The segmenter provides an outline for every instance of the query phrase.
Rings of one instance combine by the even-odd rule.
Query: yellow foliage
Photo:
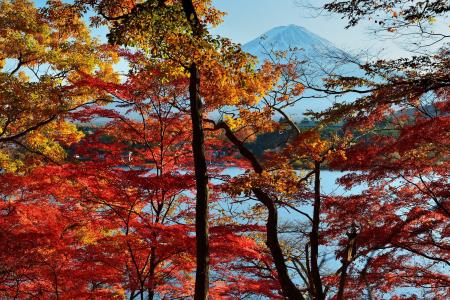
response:
[[[38,157],[46,156],[55,160],[62,160],[65,156],[63,146],[79,141],[82,135],[73,124],[64,121],[65,114],[70,110],[96,98],[107,97],[105,92],[95,87],[79,86],[75,84],[81,77],[81,73],[97,76],[110,82],[118,82],[119,78],[111,66],[118,61],[118,56],[113,47],[105,47],[95,39],[91,38],[89,28],[85,25],[81,16],[73,6],[57,1],[51,1],[42,9],[37,9],[30,0],[0,0],[0,108],[0,123],[2,138],[12,138],[19,136],[14,142],[0,145],[8,155],[2,155],[2,170],[15,171],[24,166],[23,162],[29,155],[34,157],[33,163],[39,163]],[[8,61],[6,69],[4,61]],[[31,162],[27,161],[28,168]],[[6,164],[15,167],[6,167]]]
[[[15,172],[23,166],[23,165],[22,161],[12,158],[8,153],[3,150],[0,150],[0,169],[4,170],[6,172]]]
[[[83,244],[88,245],[95,245],[97,242],[97,238],[98,240],[97,234],[93,231],[89,229],[86,227],[80,227],[82,228],[78,229],[78,234],[80,235],[80,239]]]

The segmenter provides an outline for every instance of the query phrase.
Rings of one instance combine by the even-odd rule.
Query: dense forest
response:
[[[329,72],[317,83],[304,66],[310,62],[286,52],[267,49],[267,60],[261,62],[227,37],[213,35],[210,31],[221,23],[225,13],[217,9],[213,0],[50,0],[41,6],[29,0],[0,0],[0,299],[356,299],[450,299],[450,88],[450,64],[449,33],[434,29],[439,20],[448,22],[450,6],[447,0],[407,1],[325,1],[317,8],[299,0],[299,8],[329,13],[331,17],[343,19],[349,28],[370,24],[378,34],[405,39],[413,54],[399,59],[340,57],[360,70],[352,76]],[[318,101],[337,99],[325,110],[306,113],[308,119],[294,119],[288,110],[311,95]],[[104,41],[93,34],[100,28],[106,31]],[[340,101],[348,94],[352,101]]]

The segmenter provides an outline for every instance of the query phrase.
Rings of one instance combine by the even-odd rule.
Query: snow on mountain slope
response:
[[[266,50],[284,51],[295,47],[301,50],[298,52],[307,55],[311,55],[315,56],[332,52],[339,53],[343,53],[343,51],[339,49],[330,42],[311,32],[303,27],[295,25],[290,25],[286,26],[281,26],[273,28],[261,36],[243,45],[243,50],[263,60],[266,56]]]
[[[306,62],[299,71],[308,74],[308,81],[320,86],[327,73],[336,73],[347,76],[362,76],[361,72],[356,66],[344,62],[346,57],[351,57],[351,55],[340,49],[325,39],[315,34],[303,27],[295,25],[288,25],[273,28],[259,37],[243,45],[241,49],[257,57],[260,63],[269,57],[267,51],[293,51],[296,57]],[[309,110],[316,111],[324,110],[332,105],[334,99],[306,99],[287,109],[287,111],[295,120],[301,120],[305,112]],[[355,97],[347,96],[339,98],[339,101],[351,101]],[[309,97],[315,95],[313,91],[306,91],[305,95]]]

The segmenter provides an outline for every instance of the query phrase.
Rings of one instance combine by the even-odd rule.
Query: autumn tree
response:
[[[83,160],[98,161],[95,165],[83,164],[83,168],[89,167],[97,175],[100,169],[106,167],[101,177],[83,186],[92,186],[93,192],[115,214],[125,214],[127,222],[119,226],[130,236],[135,236],[135,246],[140,244],[138,252],[127,241],[126,252],[132,258],[127,269],[132,269],[130,278],[139,273],[138,285],[127,286],[127,290],[134,291],[133,297],[152,297],[157,294],[173,297],[192,296],[190,276],[193,267],[192,260],[192,199],[189,194],[193,187],[192,165],[192,155],[189,149],[189,139],[191,132],[185,125],[188,105],[186,90],[190,80],[183,76],[170,76],[164,72],[165,64],[148,60],[144,53],[123,50],[121,54],[129,61],[130,71],[128,78],[123,84],[112,84],[87,75],[79,84],[101,87],[113,97],[116,104],[127,112],[98,107],[91,107],[72,114],[75,119],[85,122],[96,116],[113,120],[98,129],[93,137],[107,136],[116,141],[109,145],[81,143],[77,152]],[[261,231],[259,226],[228,224],[222,216],[214,214],[210,221],[212,225],[211,241],[212,265],[215,275],[211,287],[211,297],[220,297],[230,294],[254,294],[272,295],[273,291],[261,287],[251,280],[252,272],[244,272],[239,283],[229,284],[223,278],[230,278],[232,271],[225,267],[231,264],[239,265],[238,261],[257,261],[262,255],[267,262],[271,258],[258,253],[259,246],[246,235],[249,231]],[[213,178],[221,178],[221,172],[236,159],[228,154],[226,143],[215,134],[210,134],[205,141],[207,146],[206,157],[211,164],[208,170]],[[117,196],[126,193],[121,188],[130,190],[132,185],[139,193],[139,198],[130,202],[133,198],[130,194],[119,205]],[[74,175],[82,179],[90,176],[75,168]],[[124,165],[131,170],[116,170],[118,160]],[[105,190],[116,191],[108,194],[115,198],[107,198],[103,195]],[[142,230],[129,220],[139,219]],[[211,205],[216,205],[220,198],[216,196],[211,199]],[[166,264],[178,266],[169,268],[170,273],[163,271]],[[169,233],[176,228],[178,232],[176,237]],[[102,184],[104,180],[118,185]],[[148,240],[149,231],[153,233],[153,238]],[[137,262],[142,262],[144,267],[137,267]],[[252,282],[253,286],[245,286],[245,282]],[[213,191],[218,189],[212,184]]]
[[[65,199],[74,199],[73,189],[58,189],[66,183],[60,180],[58,175],[65,170],[58,166],[35,168],[28,176],[1,174],[2,183],[0,190],[2,197],[0,227],[1,253],[0,274],[0,294],[2,298],[9,299],[43,298],[50,299],[80,298],[121,299],[126,292],[116,284],[121,277],[112,265],[101,264],[104,253],[92,252],[92,243],[111,228],[106,220],[101,220],[95,212],[87,210],[81,203],[61,202],[59,196],[65,192]]]
[[[82,135],[73,124],[66,122],[65,117],[68,112],[103,98],[101,91],[84,87],[79,89],[72,83],[80,78],[80,72],[114,80],[111,66],[114,61],[113,53],[105,48],[95,39],[91,38],[89,29],[83,22],[79,14],[71,7],[58,1],[52,1],[45,8],[36,9],[31,1],[1,1],[0,6],[1,41],[0,52],[1,79],[0,109],[0,168],[7,171],[15,171],[27,168],[37,162],[38,157],[44,157],[47,161],[60,162],[65,158],[64,147],[80,140]]]
[[[26,293],[46,297],[114,297],[123,298],[127,292],[130,298],[185,297],[193,294],[194,247],[193,230],[193,200],[190,194],[194,186],[190,145],[191,131],[185,126],[187,115],[173,106],[187,103],[186,88],[190,82],[183,77],[177,80],[168,77],[158,69],[157,65],[148,62],[143,54],[124,51],[120,54],[129,61],[131,69],[126,81],[122,84],[100,80],[96,77],[85,74],[77,82],[78,87],[86,86],[101,90],[112,98],[117,107],[90,106],[71,113],[70,117],[86,126],[100,117],[104,124],[99,127],[90,128],[85,138],[70,149],[70,162],[60,166],[39,167],[27,176],[4,175],[1,179],[8,183],[1,188],[5,214],[1,228],[4,243],[3,283],[5,297],[23,297]],[[231,275],[223,266],[235,260],[259,257],[258,246],[240,233],[254,227],[221,225],[213,227],[212,240],[213,266],[219,270],[221,279]],[[211,294],[217,297],[245,290],[255,293],[263,293],[262,289],[227,284],[223,279],[221,284],[215,283]],[[54,220],[41,218],[42,211],[50,211],[59,222],[57,227]],[[208,148],[218,150],[224,147],[223,142],[215,139]],[[211,168],[212,173],[218,175],[228,164]],[[208,160],[214,160],[215,150],[207,151]],[[24,244],[13,241],[24,232]],[[22,250],[31,254],[21,260]],[[19,213],[32,216],[20,219]],[[236,252],[226,249],[231,245]],[[65,262],[60,261],[60,256],[65,256]],[[72,289],[79,286],[78,294]],[[95,271],[105,277],[94,275]],[[66,272],[71,267],[74,273]],[[221,159],[228,158],[222,153]],[[32,220],[33,226],[26,225]]]
[[[89,2],[96,10],[100,17],[94,21],[105,22],[110,26],[109,40],[113,43],[143,48],[154,59],[162,59],[172,68],[171,72],[181,72],[190,78],[189,93],[191,119],[193,128],[192,135],[192,148],[194,155],[194,162],[196,173],[197,195],[196,213],[197,223],[197,264],[196,299],[208,299],[208,259],[209,255],[208,236],[208,178],[204,151],[204,141],[203,118],[205,114],[203,104],[210,110],[234,101],[240,96],[237,90],[244,90],[240,83],[246,81],[252,85],[247,89],[252,89],[257,93],[263,90],[256,84],[257,80],[252,73],[245,75],[245,70],[248,69],[247,56],[228,40],[221,38],[214,38],[207,32],[207,25],[217,25],[222,14],[212,7],[210,1],[201,1],[194,3],[190,1],[147,1],[140,3],[130,3],[98,1],[93,3]],[[234,80],[241,77],[241,81]],[[256,96],[252,95],[250,101]],[[205,80],[200,80],[203,75]]]
[[[333,75],[325,80],[325,89],[315,89],[330,95],[358,94],[358,98],[352,102],[336,104],[326,111],[316,115],[325,125],[339,121],[345,123],[344,132],[360,137],[345,150],[347,160],[335,161],[330,167],[351,172],[339,181],[349,188],[359,185],[368,186],[361,194],[344,197],[329,197],[324,204],[326,220],[330,227],[324,234],[340,241],[343,266],[339,276],[331,278],[339,299],[357,298],[364,294],[368,297],[426,297],[442,299],[448,297],[448,242],[445,238],[449,220],[447,187],[448,167],[448,122],[449,54],[445,44],[448,35],[439,32],[432,26],[450,9],[446,1],[411,2],[405,1],[356,2],[350,1],[334,1],[323,5],[324,9],[341,14],[350,21],[348,26],[355,26],[363,20],[374,21],[387,35],[416,37],[408,42],[422,53],[399,59],[382,59],[365,63],[354,61],[364,71],[364,76],[347,76]],[[399,289],[409,287],[411,291],[403,295]],[[353,246],[347,243],[353,239]]]
[[[449,296],[448,255],[448,155],[449,125],[448,112],[449,54],[447,49],[410,58],[362,63],[355,60],[365,76],[331,75],[318,87],[303,81],[302,62],[287,53],[273,53],[269,61],[259,63],[226,38],[212,37],[206,28],[219,23],[222,15],[209,1],[182,1],[78,1],[72,6],[53,1],[41,10],[24,1],[1,1],[0,23],[4,46],[0,48],[4,81],[0,139],[2,170],[20,171],[35,163],[37,154],[62,165],[43,165],[27,173],[0,173],[1,216],[0,225],[0,291],[5,298],[173,298],[213,299],[254,297],[298,299],[349,299],[393,297],[402,298],[415,297],[444,299]],[[404,3],[400,1],[333,1],[323,8],[349,17],[350,27],[378,12],[374,20],[390,33],[429,22],[449,9],[442,1]],[[284,109],[303,103],[305,88],[326,95],[357,94],[356,101],[338,103],[323,112],[312,114],[317,126],[305,130]],[[102,46],[91,38],[78,13],[93,7],[93,24],[109,26],[109,42],[117,46]],[[323,169],[345,172],[338,182],[349,189],[361,185],[365,188],[361,193],[323,194]],[[249,146],[259,135],[284,131],[287,141],[259,156]],[[119,80],[110,69],[116,55],[127,61],[128,69]],[[243,172],[233,178],[223,173],[229,167],[236,167]],[[85,128],[84,138],[70,120]]]
[[[223,130],[225,135],[239,151],[243,159],[249,163],[245,174],[238,176],[228,185],[224,187],[233,199],[243,194],[257,202],[250,201],[252,208],[266,223],[266,244],[272,257],[283,297],[290,299],[325,299],[328,289],[323,282],[324,274],[321,270],[321,256],[318,247],[324,242],[320,229],[324,221],[321,217],[323,208],[320,175],[321,169],[332,161],[345,159],[344,149],[349,141],[334,134],[322,136],[320,128],[309,130],[301,129],[285,111],[286,107],[299,103],[304,99],[303,92],[305,87],[298,81],[301,76],[298,67],[302,63],[292,56],[286,61],[287,53],[273,53],[276,59],[271,63],[266,63],[262,68],[272,68],[280,76],[279,82],[267,92],[261,101],[252,104],[240,103],[236,104],[238,113],[231,111],[226,115],[223,121],[215,122],[211,120],[216,130]],[[255,154],[248,145],[255,137],[264,133],[283,130],[288,132],[286,143],[260,157]],[[288,237],[283,233],[284,221],[280,221],[279,214],[280,209],[285,209],[293,214],[291,222],[306,222],[298,228],[293,229],[304,233],[300,241],[292,245],[287,241]],[[313,210],[311,216],[306,210],[307,205]],[[303,172],[295,169],[300,164],[304,170]],[[282,123],[275,121],[277,116],[282,118]],[[292,270],[298,271],[296,276]]]
[[[156,294],[168,297],[183,297],[190,294],[191,278],[190,274],[195,266],[192,262],[193,258],[191,233],[192,199],[187,195],[193,188],[193,178],[190,173],[191,159],[189,142],[190,132],[185,126],[186,118],[171,105],[171,101],[180,100],[184,95],[185,81],[164,83],[165,78],[155,69],[146,70],[145,66],[136,66],[137,62],[141,63],[140,56],[126,53],[134,61],[130,64],[133,71],[123,85],[108,84],[87,76],[83,84],[103,86],[114,98],[117,105],[127,111],[122,113],[110,108],[92,107],[74,114],[86,121],[90,118],[101,117],[109,120],[106,124],[96,129],[94,134],[78,146],[76,151],[81,159],[95,162],[87,169],[97,175],[92,182],[83,183],[84,174],[74,167],[73,176],[80,181],[80,186],[88,186],[86,197],[79,200],[89,202],[94,207],[101,205],[123,235],[106,242],[102,247],[111,247],[115,244],[117,259],[125,262],[118,265],[123,275],[122,283],[130,295],[130,299],[152,299]],[[102,142],[106,137],[110,142]]]

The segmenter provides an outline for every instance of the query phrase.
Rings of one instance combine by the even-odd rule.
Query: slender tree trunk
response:
[[[149,268],[150,266],[149,277],[149,281],[150,285],[148,291],[148,300],[153,300],[155,293],[154,288],[155,290],[155,276],[156,262],[155,264],[156,256],[156,249],[155,247],[151,247],[151,254]]]
[[[200,79],[196,64],[192,63],[190,69],[190,84],[189,89],[193,135],[192,144],[194,158],[196,185],[197,192],[196,199],[196,215],[195,219],[196,231],[196,261],[197,259],[196,273],[195,292],[194,299],[199,300],[208,299],[209,279],[209,252],[208,203],[208,182],[207,167],[204,148],[204,133],[202,120],[202,105],[199,93],[199,87]]]
[[[259,189],[254,188],[253,191],[256,196],[266,207],[268,211],[268,216],[266,224],[266,243],[271,253],[278,275],[278,279],[282,289],[283,294],[287,299],[298,300],[304,299],[300,291],[292,281],[289,275],[282,250],[278,238],[278,215],[277,210],[273,201],[268,195]]]
[[[348,241],[345,249],[342,255],[342,260],[341,258],[342,264],[340,278],[338,291],[337,296],[337,300],[344,300],[344,293],[347,276],[348,268],[350,264],[354,258],[356,250],[356,242],[357,232],[353,223],[351,230],[347,232]]]
[[[153,300],[154,298],[155,293],[153,289],[150,289],[148,292],[148,300]]]
[[[324,300],[325,296],[323,291],[323,287],[321,279],[318,260],[319,244],[319,235],[320,213],[321,200],[320,185],[320,162],[315,162],[314,172],[315,176],[314,189],[314,207],[312,229],[310,234],[311,252],[311,269],[314,286],[314,299],[319,300]]]
[[[292,281],[289,275],[285,260],[278,238],[278,218],[277,209],[273,200],[267,193],[258,188],[253,188],[252,191],[260,202],[267,208],[268,216],[266,223],[266,244],[270,251],[277,271],[279,281],[284,297],[291,300],[303,300],[304,298],[301,293],[301,292]],[[251,151],[245,146],[243,142],[238,139],[226,123],[222,122],[215,127],[224,129],[227,137],[238,149],[241,155],[251,162],[253,168],[256,173],[261,174],[263,171],[263,167]]]
[[[204,148],[204,137],[202,109],[202,104],[199,92],[200,78],[199,72],[195,61],[193,61],[189,69],[190,77],[189,93],[193,134],[192,144],[194,160],[197,195],[196,196],[196,216],[195,220],[196,230],[196,274],[195,291],[194,300],[204,300],[208,299],[209,291],[209,233],[208,222],[209,218],[208,209],[208,202],[209,198],[208,191],[208,182],[207,167]],[[203,27],[199,19],[194,6],[192,0],[182,0],[182,5],[187,21],[191,26],[194,38],[201,38],[204,31]]]
[[[344,300],[344,293],[348,266],[347,262],[344,262],[342,266],[342,270],[340,276],[338,291],[337,296],[337,300]]]
[[[58,277],[54,269],[52,270],[53,272],[54,277],[55,293],[56,299],[58,300],[60,299],[59,294],[58,279]]]

